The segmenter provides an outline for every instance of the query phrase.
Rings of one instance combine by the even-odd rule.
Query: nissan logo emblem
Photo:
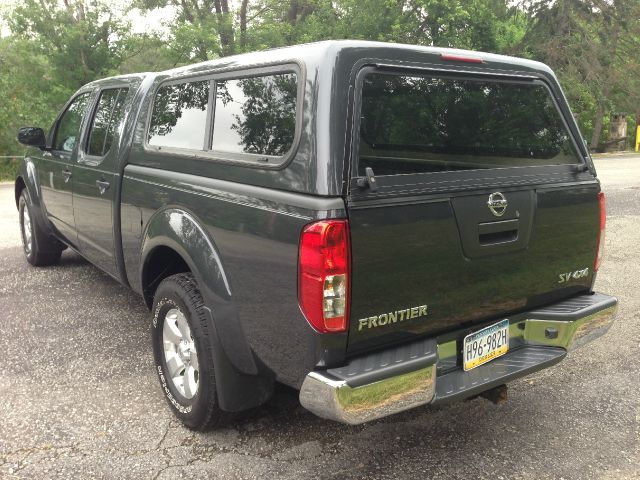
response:
[[[489,209],[494,216],[501,217],[506,211],[508,203],[504,195],[500,192],[493,192],[489,197],[487,204]]]

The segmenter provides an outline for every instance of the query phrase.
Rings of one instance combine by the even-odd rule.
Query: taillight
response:
[[[599,192],[598,196],[599,200],[599,234],[597,244],[597,251],[596,258],[593,270],[597,272],[601,264],[605,245],[605,238],[606,216],[605,196],[603,192]]]
[[[299,251],[298,296],[301,309],[309,323],[318,331],[323,333],[334,332],[343,332],[347,330],[350,271],[350,248],[348,220],[327,220],[310,224],[304,227],[300,240]]]

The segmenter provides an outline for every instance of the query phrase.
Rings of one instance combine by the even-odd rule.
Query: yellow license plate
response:
[[[484,328],[474,333],[468,335],[464,338],[463,347],[463,365],[464,371],[470,370],[486,363],[507,353],[509,349],[509,320],[505,319],[497,323]]]

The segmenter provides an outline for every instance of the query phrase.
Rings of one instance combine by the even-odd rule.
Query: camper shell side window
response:
[[[250,70],[228,72],[162,82],[155,91],[145,139],[145,147],[160,152],[169,152],[173,155],[183,154],[208,160],[269,166],[282,166],[293,156],[300,134],[300,110],[302,101],[301,72],[297,65],[279,65]]]

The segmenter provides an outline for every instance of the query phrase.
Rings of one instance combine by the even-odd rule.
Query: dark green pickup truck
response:
[[[321,417],[355,424],[417,406],[500,392],[506,382],[559,362],[568,351],[604,333],[612,323],[617,299],[592,291],[601,256],[605,222],[604,200],[592,161],[553,72],[538,62],[476,52],[354,41],[331,41],[231,57],[167,71],[114,77],[87,84],[68,101],[47,135],[40,128],[24,127],[19,140],[29,146],[14,188],[26,258],[34,266],[54,264],[69,247],[142,296],[151,312],[155,366],[164,394],[176,415],[190,428],[214,427],[228,413],[250,408],[269,400],[276,381],[298,388],[302,405]]]

